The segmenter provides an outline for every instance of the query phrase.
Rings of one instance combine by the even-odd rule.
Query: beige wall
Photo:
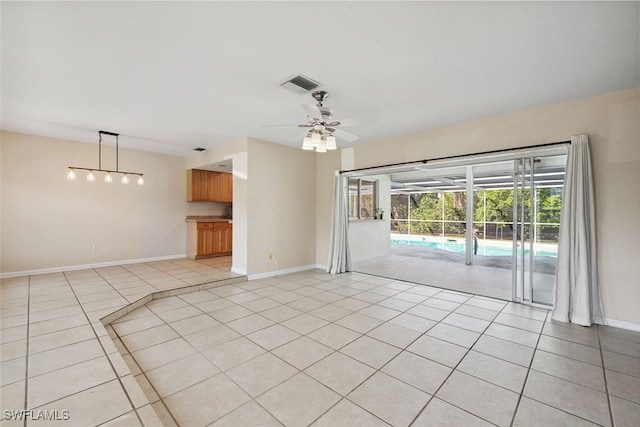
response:
[[[93,167],[98,163],[98,144],[81,143],[2,131],[1,147],[2,241],[1,272],[5,274],[16,272],[127,260],[172,256],[186,253],[186,236],[185,215],[221,210],[216,203],[188,204],[186,200],[185,158],[124,149],[120,148],[120,169],[145,173],[145,186],[138,186],[133,178],[130,184],[122,185],[116,177],[112,184],[105,184],[101,175],[94,183],[86,183],[84,171],[78,171],[77,181],[66,181],[67,166]],[[115,169],[113,147],[106,141],[103,150],[103,169]],[[91,250],[94,243],[98,243],[98,250]]]
[[[316,221],[315,186],[315,158],[312,153],[254,139],[248,139],[248,272],[252,276],[273,273],[276,269],[276,260],[278,270],[292,269],[315,264],[315,227]],[[275,259],[269,260],[268,253],[272,253]]]
[[[640,274],[640,160],[639,89],[635,89],[526,110],[402,136],[356,145],[354,149],[355,168],[358,168],[462,154],[567,140],[573,135],[584,133],[589,135],[593,166],[596,203],[599,274],[607,318],[627,322],[640,323],[640,311],[637,307],[640,300],[640,288],[637,284]],[[329,203],[331,198],[323,184],[318,182],[318,203]],[[328,239],[324,234],[317,234],[317,248],[324,249],[327,244],[320,241]],[[327,229],[326,218],[319,215],[317,230]],[[318,260],[326,258],[322,253],[318,253]],[[317,175],[324,172],[319,169]]]
[[[234,168],[234,267],[236,271],[253,275],[267,274],[279,270],[315,265],[315,156],[310,153],[257,140],[245,139],[185,159],[180,157],[120,149],[120,169],[145,173],[145,185],[112,183],[105,184],[100,175],[94,183],[86,183],[84,171],[78,171],[77,181],[66,181],[67,166],[97,166],[98,148],[96,144],[82,143],[8,132],[2,132],[2,151],[1,266],[3,275],[14,273],[150,258],[178,256],[186,253],[186,231],[185,216],[192,215],[224,213],[225,204],[186,202],[186,169],[232,158]],[[112,147],[103,146],[103,168],[114,169]],[[268,260],[268,253],[273,253],[274,259]],[[91,249],[97,242],[98,250]]]

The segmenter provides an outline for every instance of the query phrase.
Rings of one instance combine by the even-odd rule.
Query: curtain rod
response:
[[[339,171],[340,174],[353,172],[373,170],[381,168],[410,165],[419,163],[426,164],[429,162],[469,157],[481,155],[486,155],[528,149],[545,147],[564,144],[570,144],[571,140],[565,141],[547,143],[520,147],[500,149],[473,153],[469,154],[455,155],[435,158],[404,162],[383,165]]]

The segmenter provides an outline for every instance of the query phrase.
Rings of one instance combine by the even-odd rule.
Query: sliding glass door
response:
[[[514,161],[513,216],[515,220],[513,238],[513,294],[515,300],[527,304],[552,305],[554,297],[556,264],[562,189],[566,156],[534,157],[521,158]]]
[[[391,271],[400,279],[529,304],[553,305],[562,190],[566,157],[563,148],[541,152],[488,157],[420,166],[390,174],[390,254],[359,263],[362,272]]]

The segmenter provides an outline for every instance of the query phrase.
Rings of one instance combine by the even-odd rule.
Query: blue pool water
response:
[[[418,246],[436,248],[460,254],[465,254],[465,241],[443,242],[420,240],[396,240],[392,239],[390,244],[397,244]],[[512,256],[512,248],[505,246],[491,245],[480,242],[479,243],[477,255],[492,256]],[[534,256],[540,256],[557,257],[557,252],[546,250],[534,250]],[[529,249],[525,249],[525,255],[529,255],[530,251]]]

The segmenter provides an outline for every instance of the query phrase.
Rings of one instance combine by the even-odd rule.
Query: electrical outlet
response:
[[[273,254],[271,252],[268,254],[269,260],[271,260],[273,259]]]

